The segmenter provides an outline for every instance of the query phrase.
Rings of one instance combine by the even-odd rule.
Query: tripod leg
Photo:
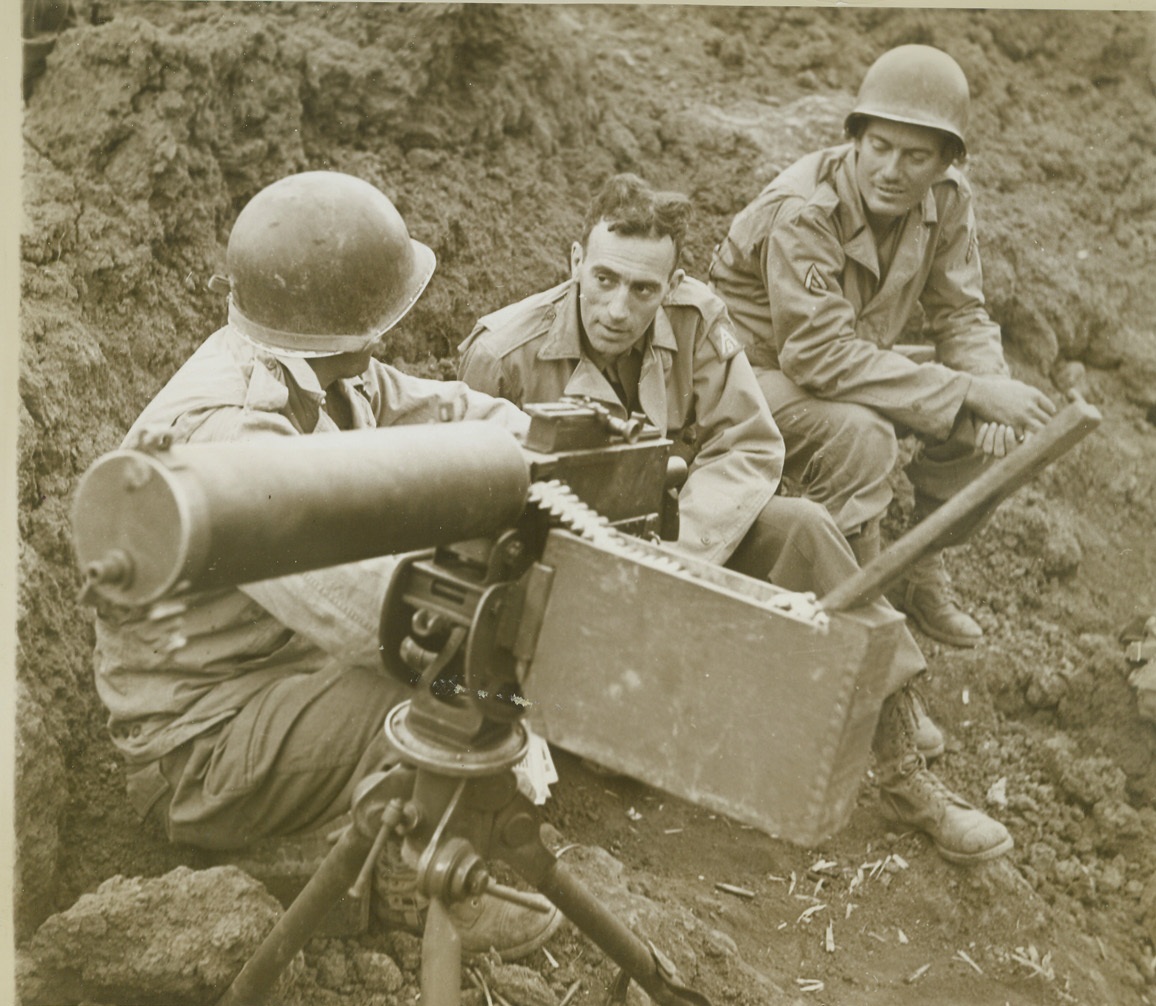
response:
[[[373,840],[362,835],[355,826],[350,826],[326,856],[319,868],[238,975],[216,1006],[261,1006],[279,976],[295,955],[311,937],[325,915],[357,878],[373,845]]]
[[[461,939],[453,924],[446,907],[440,898],[435,897],[430,900],[422,943],[421,966],[421,999],[424,1006],[460,1006],[461,996],[461,968],[462,960]]]
[[[507,862],[563,912],[566,917],[593,941],[660,1006],[711,1006],[704,996],[679,984],[670,968],[657,953],[603,906],[541,842],[539,822],[531,804],[519,795],[511,806],[516,808],[500,822],[501,847],[491,850],[493,855]]]
[[[332,907],[358,880],[369,858],[378,846],[377,837],[384,832],[392,832],[403,819],[404,812],[400,797],[390,800],[381,811],[376,833],[359,826],[358,814],[361,804],[355,795],[353,824],[347,828],[313,875],[218,1002],[216,1006],[262,1006],[278,977],[296,954],[312,936],[323,918]],[[405,775],[384,773],[367,778],[363,798],[367,806],[375,792],[373,786],[387,786]]]

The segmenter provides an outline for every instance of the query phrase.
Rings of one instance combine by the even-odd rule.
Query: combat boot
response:
[[[932,840],[939,854],[950,862],[967,865],[993,859],[1010,851],[1014,845],[1013,838],[1004,826],[964,800],[948,788],[926,765],[920,756],[915,752],[886,779],[880,781],[880,803],[884,816],[893,821],[925,832]]]
[[[940,756],[945,751],[945,740],[943,734],[931,718],[922,695],[913,686],[909,686],[913,702],[914,720],[914,737],[917,750],[927,761]],[[882,553],[881,521],[877,518],[864,524],[859,532],[849,537],[848,541],[860,566],[866,566]]]
[[[915,748],[915,698],[907,686],[885,700],[874,741],[881,810],[892,821],[921,830],[929,835],[940,855],[951,862],[966,865],[988,860],[1004,854],[1013,848],[1013,839],[1005,827],[955,794],[927,767],[924,759]]]
[[[916,750],[925,760],[929,761],[942,755],[945,749],[945,738],[941,730],[931,718],[921,692],[913,686],[908,686],[913,705],[913,734]]]
[[[514,961],[525,957],[544,945],[562,924],[564,917],[556,906],[541,894],[520,892],[523,899],[535,906],[515,904],[487,893],[455,902],[448,907],[448,914],[460,938],[463,954],[483,954],[495,949],[503,961]],[[387,928],[403,930],[415,935],[423,935],[429,900],[417,890],[417,873],[402,863],[399,851],[393,843],[387,843],[375,870],[372,912],[377,922]]]
[[[945,567],[941,552],[933,552],[923,557],[909,569],[906,576],[889,595],[895,608],[905,613],[929,637],[949,645],[968,648],[976,646],[983,639],[983,630],[974,619],[960,608],[952,590],[950,578]]]

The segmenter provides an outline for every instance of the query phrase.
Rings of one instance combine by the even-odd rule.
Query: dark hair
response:
[[[946,131],[927,126],[941,139],[941,155],[951,163],[962,162],[966,156],[966,150],[959,138]],[[880,117],[857,113],[848,116],[845,125],[845,134],[849,139],[856,140],[861,137],[872,119]]]
[[[581,244],[585,247],[591,232],[600,222],[605,221],[610,231],[629,237],[671,238],[675,248],[675,266],[678,265],[686,239],[691,206],[689,198],[681,193],[669,191],[657,191],[637,175],[625,173],[611,177],[590,203],[584,220]]]

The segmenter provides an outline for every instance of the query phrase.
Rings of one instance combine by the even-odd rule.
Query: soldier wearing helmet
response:
[[[917,521],[969,483],[991,458],[1002,456],[1045,423],[1056,407],[1040,390],[1012,378],[1002,352],[1000,330],[985,311],[972,190],[957,164],[967,155],[968,84],[961,68],[947,53],[926,45],[904,45],[884,53],[867,72],[845,126],[849,142],[807,155],[776,177],[735,219],[710,264],[710,283],[726,304],[786,445],[784,475],[802,486],[803,495],[825,505],[862,564],[880,552],[879,523],[892,498],[889,476],[899,460],[899,438],[914,433],[920,446],[906,469],[914,488]],[[954,794],[926,785],[930,777],[912,758],[878,758],[882,803],[892,816],[926,830],[947,829],[952,837],[994,850],[1000,843],[1000,827],[972,816],[973,833]],[[954,598],[941,554],[935,551],[913,567],[891,598],[925,633],[948,645],[976,646],[983,631]],[[895,730],[937,733],[915,691],[908,709],[894,708]],[[915,330],[933,344],[934,354],[923,359],[902,350],[900,339]]]
[[[140,815],[158,820],[172,840],[217,850],[245,849],[259,840],[317,830],[348,810],[356,781],[392,761],[382,728],[388,711],[406,696],[404,687],[379,671],[377,625],[393,558],[382,558],[196,594],[179,616],[186,645],[174,651],[156,645],[175,630],[143,612],[107,605],[97,613],[96,687],[109,712],[111,737],[126,759],[129,796]],[[222,442],[269,436],[301,437],[398,424],[485,418],[522,433],[529,419],[510,404],[473,391],[462,383],[415,379],[375,360],[371,350],[415,304],[435,270],[434,252],[413,238],[391,201],[372,184],[346,174],[319,170],[285,177],[257,193],[237,217],[227,248],[227,277],[214,277],[211,288],[228,293],[228,323],[208,338],[147,406],[124,441],[131,448],[146,429],[161,427],[178,443]],[[527,953],[547,939],[561,918],[544,898],[539,912],[486,896],[453,906],[465,949]],[[391,909],[385,921],[421,918],[413,877],[386,868],[379,879]]]
[[[1000,331],[985,310],[972,190],[957,165],[966,155],[969,94],[964,72],[947,53],[926,45],[904,45],[884,53],[868,70],[844,127],[850,142],[805,156],[777,177],[737,217],[711,260],[710,281],[728,307],[755,365],[759,382],[787,444],[786,474],[802,483],[804,495],[825,504],[863,563],[879,552],[879,521],[892,497],[888,477],[898,460],[898,438],[913,432],[921,445],[906,470],[915,490],[915,519],[923,518],[968,483],[991,458],[1002,456],[1045,423],[1056,407],[1044,393],[1011,377],[1002,350]],[[893,598],[927,635],[950,645],[969,647],[979,643],[983,631],[954,598],[940,552],[914,567]],[[919,333],[934,345],[933,358],[920,359],[897,344],[907,333]]]

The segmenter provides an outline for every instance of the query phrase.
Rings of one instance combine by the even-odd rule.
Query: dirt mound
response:
[[[595,779],[569,760],[547,814],[569,839],[599,846],[621,863],[663,937],[677,944],[680,969],[718,1001],[1145,1003],[1156,977],[1156,727],[1138,718],[1117,631],[1135,616],[1156,613],[1156,290],[1144,265],[1156,259],[1156,33],[1151,17],[1133,13],[591,6],[131,3],[74,3],[80,17],[60,35],[25,105],[19,468],[18,939],[112,875],[156,876],[201,857],[140,829],[124,805],[122,773],[91,684],[89,615],[78,606],[67,510],[78,476],[119,438],[148,398],[223,318],[223,304],[207,290],[237,210],[267,182],[307,167],[349,171],[381,186],[440,260],[435,282],[388,347],[392,358],[421,373],[449,374],[456,346],[478,316],[561,278],[587,196],[609,172],[631,169],[693,196],[699,211],[685,264],[700,277],[735,211],[799,153],[837,139],[861,74],[883,48],[918,41],[948,48],[967,70],[975,98],[968,173],[977,191],[989,301],[1019,375],[1055,392],[1078,388],[1104,412],[1102,429],[998,511],[978,539],[950,556],[957,584],[989,634],[979,652],[942,651],[930,642],[929,698],[952,739],[940,773],[955,787],[998,812],[1018,841],[1008,864],[968,875],[945,865],[916,836],[888,834],[866,792],[850,826],[824,850],[797,850],[628,782]],[[536,960],[558,998],[579,979],[583,1004],[613,973],[574,933],[558,945],[558,971]],[[341,970],[341,943],[318,948],[310,967]],[[411,951],[389,946],[409,984],[416,983]],[[910,517],[902,486],[889,526],[896,534]],[[754,891],[751,900],[718,893],[716,880]],[[357,1001],[357,972],[347,961],[345,1001]]]

